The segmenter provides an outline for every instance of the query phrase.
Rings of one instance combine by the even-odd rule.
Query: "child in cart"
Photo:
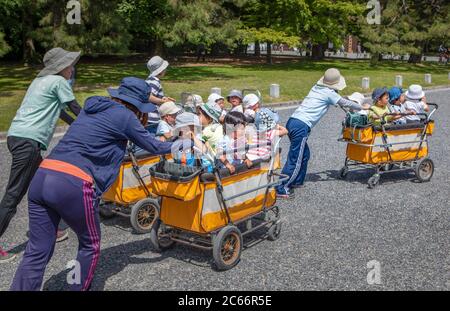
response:
[[[232,90],[228,96],[227,97],[227,101],[231,104],[232,108],[230,112],[237,111],[241,113],[245,112],[244,111],[242,104],[243,99],[242,92],[238,90]]]
[[[389,102],[389,90],[385,87],[381,88],[378,88],[373,91],[372,97],[374,104],[370,109],[368,115],[369,121],[374,125],[381,125],[383,119],[388,122],[392,122],[402,117],[400,116],[389,116],[385,117],[385,115],[390,113],[388,106]]]
[[[204,154],[209,152],[208,148],[201,139],[202,131],[202,127],[198,116],[189,112],[185,112],[178,115],[176,119],[176,124],[174,130],[174,137],[177,137],[183,140],[182,150],[172,150],[172,154],[175,162],[182,165],[194,167],[204,167],[208,172],[212,172],[214,163],[211,162]]]
[[[360,105],[363,109],[355,112],[361,115],[368,115],[368,110],[370,109],[371,105],[367,103],[365,103],[366,99],[364,95],[358,92],[356,92],[347,97],[347,99],[356,103]]]
[[[411,85],[405,95],[406,96],[405,109],[411,114],[406,117],[407,123],[413,123],[418,122],[422,119],[416,114],[428,112],[430,111],[429,107],[426,102],[425,93],[420,85]]]
[[[199,106],[199,116],[200,122],[203,128],[201,137],[206,146],[212,155],[215,157],[217,150],[217,145],[219,141],[223,138],[223,128],[219,121],[222,111],[219,105],[215,103],[213,104],[209,102]]]
[[[232,111],[227,114],[224,121],[224,137],[218,142],[217,149],[217,157],[219,160],[220,167],[229,169],[230,174],[234,174],[236,170],[235,166],[245,163],[249,168],[253,165],[252,161],[247,158],[245,149],[246,143],[245,126],[246,128],[246,119],[243,113],[236,111]]]
[[[272,144],[279,138],[288,134],[288,130],[284,127],[278,124],[279,120],[279,117],[277,113],[269,109],[262,109],[256,114],[255,125],[255,130],[252,136],[249,137],[248,144],[252,146],[257,146],[250,149],[247,153],[247,158],[252,162],[258,159],[266,160],[270,158],[272,148]]]
[[[219,120],[219,123],[223,124],[225,116],[226,116],[227,112],[225,109],[225,98],[218,94],[214,93],[212,93],[208,98],[208,104],[212,105],[216,104],[220,107],[221,113]]]
[[[173,127],[175,126],[176,118],[182,109],[177,106],[174,102],[166,102],[158,108],[161,119],[158,125],[155,136],[162,141],[166,141],[171,139],[173,135]]]
[[[405,102],[405,96],[402,89],[398,87],[392,87],[389,91],[389,100],[390,104],[389,107],[390,113],[404,114],[408,113],[404,104]],[[407,122],[405,117],[402,117],[394,121],[394,124],[400,125],[402,124],[406,124]]]

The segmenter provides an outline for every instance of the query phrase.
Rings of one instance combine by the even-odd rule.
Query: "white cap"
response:
[[[245,96],[243,100],[244,107],[247,109],[251,108],[257,104],[260,100],[258,96],[254,94],[249,94]]]
[[[203,99],[200,95],[194,94],[193,93],[192,98],[193,103],[195,106],[196,107],[200,106],[204,104]]]
[[[347,97],[348,99],[357,103],[360,105],[363,105],[365,101],[365,96],[362,94],[358,92],[356,92]]]
[[[158,108],[160,115],[161,116],[163,116],[175,114],[179,113],[182,109],[177,106],[174,102],[170,101],[168,102],[166,102],[163,104]]]
[[[208,102],[209,104],[213,104],[217,102],[219,100],[225,100],[225,98],[218,94],[214,93],[212,93],[208,98]]]
[[[417,100],[422,99],[425,95],[424,90],[423,92],[422,86],[418,85],[411,85],[405,95],[408,99]]]

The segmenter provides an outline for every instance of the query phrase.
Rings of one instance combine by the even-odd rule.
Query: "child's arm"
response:
[[[427,103],[426,97],[423,97],[421,101],[423,105],[421,106],[423,106],[423,110],[426,112],[429,112],[430,110],[430,109]]]
[[[157,105],[161,105],[165,103],[166,102],[172,101],[174,102],[176,100],[170,97],[167,97],[159,98],[151,94],[149,98],[149,101]]]
[[[234,174],[235,172],[235,167],[227,160],[226,155],[221,155],[219,159],[225,166],[228,170],[229,170],[230,174]]]
[[[171,138],[173,137],[171,136],[173,136],[171,131],[164,133],[162,137],[164,137],[165,140],[167,140]]]

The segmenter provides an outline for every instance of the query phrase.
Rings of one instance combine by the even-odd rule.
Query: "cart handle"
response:
[[[430,120],[432,115],[437,111],[439,107],[438,104],[433,103],[429,103],[426,105],[434,107],[433,108],[433,110],[428,114],[428,118],[427,121],[429,121]]]
[[[382,124],[386,124],[387,122],[386,117],[391,116],[409,116],[413,115],[417,116],[421,116],[425,117],[426,120],[429,121],[429,115],[425,113],[419,113],[415,114],[409,113],[387,113],[389,114],[385,114],[381,117],[382,119]]]

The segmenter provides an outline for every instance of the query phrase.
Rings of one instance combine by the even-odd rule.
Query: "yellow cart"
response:
[[[274,187],[279,184],[288,177],[274,172],[280,167],[279,151],[275,151],[267,162],[255,162],[253,168],[238,167],[235,174],[229,176],[228,169],[221,170],[215,167],[213,173],[204,173],[201,168],[183,166],[169,161],[163,161],[150,168],[151,180],[149,187],[151,191],[161,197],[161,202],[158,216],[152,229],[150,236],[154,248],[161,251],[171,247],[176,243],[183,244],[206,250],[212,250],[214,261],[218,270],[227,270],[235,266],[239,261],[243,244],[243,236],[260,229],[266,228],[267,237],[271,240],[277,240],[281,231],[280,209],[276,206],[276,195]],[[272,150],[278,150],[279,141]]]
[[[131,147],[129,147],[128,152],[121,166],[118,178],[110,188],[103,195],[99,207],[100,215],[104,218],[110,218],[116,215],[129,218],[132,226],[136,233],[144,234],[145,233],[150,233],[153,224],[159,207],[159,199],[149,191],[150,175],[148,172],[149,168],[153,166],[162,159],[158,156],[152,156],[145,152],[135,155]]]
[[[399,125],[391,125],[386,123],[386,118],[394,114],[384,115],[380,126],[374,126],[370,124],[365,126],[357,126],[351,127],[343,124],[342,138],[338,140],[346,143],[347,147],[345,163],[340,172],[340,177],[344,179],[347,175],[352,167],[363,168],[374,168],[375,172],[368,180],[369,188],[373,188],[380,183],[381,175],[390,172],[394,172],[408,170],[414,170],[417,179],[421,182],[427,182],[432,178],[434,170],[434,164],[432,160],[428,158],[429,148],[428,137],[432,135],[434,130],[435,125],[431,117],[438,108],[437,104],[427,104],[434,109],[428,114],[417,114],[422,119],[415,123],[411,123]]]

